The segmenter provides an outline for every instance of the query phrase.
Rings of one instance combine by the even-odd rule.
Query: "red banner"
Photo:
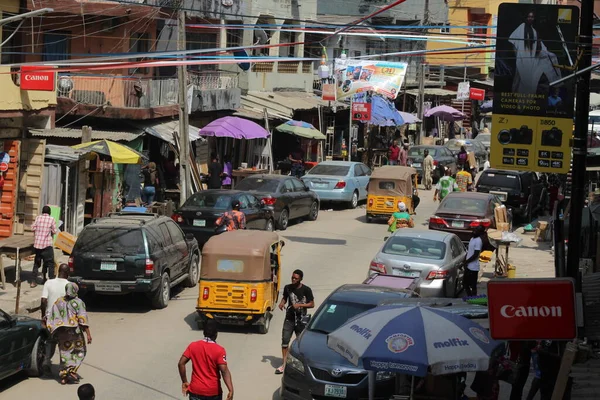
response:
[[[469,98],[472,100],[484,101],[485,99],[485,90],[476,88],[470,88],[469,94]]]
[[[54,71],[48,72],[48,67],[40,66],[23,66],[21,69],[20,86],[22,90],[52,91],[55,90],[56,75]],[[43,72],[39,70],[45,70]]]
[[[371,121],[371,103],[364,103],[352,102],[352,119],[359,121]]]

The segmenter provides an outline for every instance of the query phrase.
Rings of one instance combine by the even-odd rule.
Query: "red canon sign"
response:
[[[472,100],[477,100],[481,101],[485,100],[485,90],[481,89],[474,88],[470,88],[469,94],[469,98]]]
[[[577,330],[574,281],[568,278],[553,279],[519,279],[497,280],[488,282],[488,300],[490,331],[492,338],[499,340],[569,340],[576,337]]]
[[[55,72],[49,72],[47,71],[51,67],[23,66],[21,70],[20,86],[22,90],[55,91]],[[43,71],[39,70],[47,70]]]

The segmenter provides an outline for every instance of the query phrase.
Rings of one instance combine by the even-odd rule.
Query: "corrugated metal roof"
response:
[[[429,95],[445,97],[456,96],[458,92],[454,91],[440,88],[425,88],[424,91],[425,95]],[[420,90],[416,89],[412,89],[406,91],[407,94],[415,96],[418,96]]]
[[[29,129],[31,136],[36,137],[72,138],[82,138],[82,129],[60,128],[55,128],[53,129]],[[103,139],[115,141],[130,141],[134,140],[143,133],[142,129],[136,132],[135,128],[132,132],[110,131],[98,130],[92,129],[92,140],[101,140]]]
[[[46,144],[45,151],[45,158],[58,161],[75,162],[82,158],[85,154],[89,153],[88,151],[80,150],[67,146],[56,145],[50,144]]]
[[[308,110],[317,108],[320,106],[328,106],[329,102],[325,101],[311,93],[301,92],[269,92],[251,91],[241,97],[242,108],[236,111],[242,116],[246,113],[250,118],[257,119],[263,119],[263,108],[267,108],[269,116],[282,119],[292,119],[295,111],[300,110]],[[347,105],[339,102],[332,102],[332,106],[334,105],[339,108],[347,107]]]
[[[179,120],[166,121],[168,122],[153,123],[135,122],[134,124],[145,132],[171,144],[175,144],[174,137],[174,132],[179,132]],[[199,133],[200,129],[189,124],[189,141],[204,140],[206,139],[200,137]]]

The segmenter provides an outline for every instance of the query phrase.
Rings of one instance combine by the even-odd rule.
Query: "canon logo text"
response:
[[[25,75],[24,79],[27,81],[49,81],[49,76],[43,75]]]
[[[504,318],[525,317],[562,317],[562,308],[559,306],[519,306],[505,305],[500,309],[500,313]]]

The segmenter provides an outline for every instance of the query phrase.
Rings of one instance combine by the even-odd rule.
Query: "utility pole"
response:
[[[180,65],[178,68],[179,94],[179,141],[180,147],[179,151],[180,177],[180,204],[182,205],[187,198],[190,185],[190,171],[188,163],[190,154],[189,147],[189,121],[187,97],[187,65]],[[180,51],[186,51],[186,30],[185,25],[186,19],[186,15],[184,10],[180,8],[178,12],[178,41],[177,49]],[[181,2],[179,7],[183,7],[183,2]]]
[[[578,76],[577,81],[576,107],[575,118],[575,129],[573,142],[572,189],[569,222],[569,237],[566,272],[568,277],[574,278],[576,282],[576,292],[581,294],[581,279],[579,271],[581,240],[582,211],[585,199],[585,181],[589,108],[589,87],[591,71],[587,71]],[[580,33],[578,47],[582,55],[579,65],[580,70],[590,67],[592,59],[592,45],[594,14],[594,0],[581,0],[581,8]]]
[[[425,63],[421,63],[419,67],[418,76],[419,89],[417,105],[418,109],[418,117],[423,122],[424,108],[425,81]],[[421,122],[420,128],[419,143],[420,145],[423,141],[424,133],[424,124],[425,123]]]

